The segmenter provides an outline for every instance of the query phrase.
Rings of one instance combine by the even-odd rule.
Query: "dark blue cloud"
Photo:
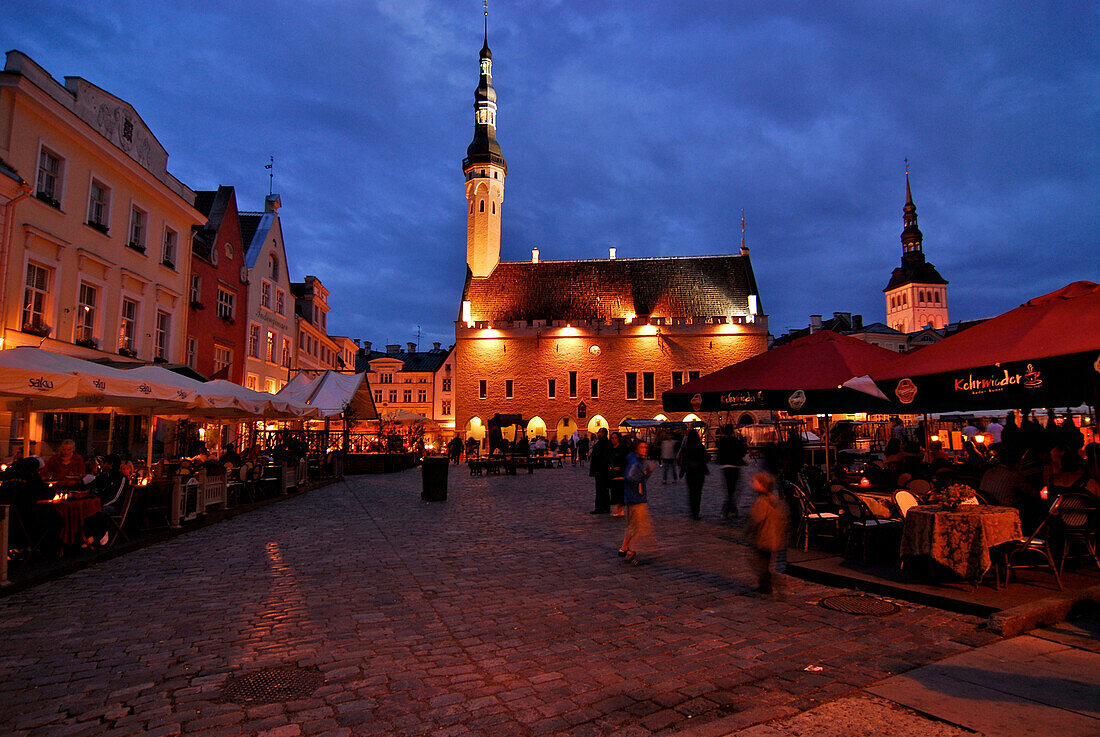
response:
[[[536,244],[545,259],[604,257],[612,245],[624,256],[720,253],[738,248],[740,208],[745,207],[754,264],[774,333],[807,323],[809,313],[862,312],[867,322],[884,319],[882,288],[899,260],[904,159],[909,156],[926,253],[949,281],[953,320],[992,315],[1077,278],[1100,279],[1095,250],[1100,80],[1096,7],[1086,3],[1006,2],[985,4],[640,2],[529,0],[493,3],[489,29],[499,101],[499,137],[509,164],[503,239],[505,259],[526,259]],[[451,342],[464,272],[465,213],[460,162],[470,138],[482,16],[477,0],[380,0],[357,3],[78,3],[13,0],[0,31],[0,42],[27,52],[55,76],[80,75],[133,103],[170,153],[170,170],[193,188],[236,185],[242,209],[260,208],[269,183],[263,166],[273,154],[293,277],[316,274],[332,289],[332,331],[382,342],[415,340]]]

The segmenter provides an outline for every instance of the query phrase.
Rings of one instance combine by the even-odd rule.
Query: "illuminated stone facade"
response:
[[[529,433],[563,438],[578,428],[617,427],[623,420],[662,417],[661,392],[766,350],[767,318],[762,314],[747,247],[736,254],[680,258],[618,259],[544,261],[535,251],[530,262],[500,262],[500,223],[506,165],[496,138],[496,97],[491,78],[492,55],[486,43],[480,53],[481,79],[475,94],[475,134],[463,163],[468,220],[467,245],[468,269],[456,331],[455,362],[455,428],[459,435],[483,438],[486,421],[498,413],[523,415]],[[667,420],[685,419],[682,413]]]

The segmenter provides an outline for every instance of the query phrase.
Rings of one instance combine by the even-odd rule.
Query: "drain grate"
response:
[[[223,697],[232,702],[244,704],[268,704],[284,702],[309,696],[324,683],[324,677],[318,669],[294,667],[275,667],[238,675],[230,678],[223,692]]]
[[[883,616],[893,614],[900,611],[900,607],[894,603],[875,597],[864,595],[833,595],[820,600],[820,606],[835,611],[856,615]]]

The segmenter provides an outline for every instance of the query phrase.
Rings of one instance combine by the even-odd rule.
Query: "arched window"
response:
[[[279,279],[279,262],[276,256],[272,254],[269,259],[270,271],[271,277],[274,281]]]
[[[480,203],[480,212],[484,213],[483,212],[485,211],[484,204],[484,200],[481,200]]]
[[[495,200],[492,204],[492,214],[496,214]]]
[[[939,291],[938,290],[934,293],[935,299],[935,301],[937,304],[941,303],[941,296]]]

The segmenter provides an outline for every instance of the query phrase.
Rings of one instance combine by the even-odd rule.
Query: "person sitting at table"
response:
[[[203,464],[210,460],[211,456],[209,451],[205,443],[202,443],[199,447],[198,452],[191,458],[193,467]]]
[[[884,451],[883,465],[885,470],[890,474],[892,479],[896,479],[902,471],[904,462],[906,457],[902,450],[902,443],[896,438],[891,438],[887,444]]]
[[[953,462],[943,446],[942,441],[936,440],[931,443],[930,465],[933,471],[951,467]]]
[[[38,456],[31,456],[12,463],[4,474],[4,480],[0,488],[0,503],[10,505],[18,518],[18,523],[14,518],[10,526],[12,537],[10,542],[13,549],[30,550],[39,540],[48,541],[56,540],[62,524],[60,516],[55,512],[37,504],[38,501],[51,499],[54,494],[45,484],[39,472],[44,463]]]
[[[234,467],[239,467],[243,462],[241,455],[236,452],[235,446],[232,442],[225,446],[225,449],[219,460],[225,465],[231,465]]]
[[[1100,500],[1100,483],[1090,477],[1085,467],[1084,461],[1078,453],[1071,451],[1067,451],[1062,455],[1060,470],[1051,476],[1048,486],[1048,498],[1052,500],[1058,495],[1066,493],[1088,494]]]
[[[1019,470],[1021,455],[1019,448],[1012,446],[1002,447],[997,459],[997,463],[983,474],[979,483],[978,490],[992,504],[1017,508],[1020,513],[1022,526],[1025,532],[1030,533],[1042,519],[1049,507],[1049,502],[1040,498],[1038,492]]]
[[[110,454],[104,458],[103,470],[88,486],[99,498],[102,506],[101,510],[83,521],[83,537],[85,541],[85,547],[93,547],[107,544],[109,529],[109,518],[121,514],[126,495],[130,485],[130,479],[121,471],[122,461],[118,455]]]
[[[83,479],[86,474],[86,468],[84,460],[79,454],[75,453],[75,442],[71,439],[64,439],[59,447],[59,452],[47,460],[40,472],[43,480],[55,487],[55,490],[68,490],[80,488],[83,484]]]

